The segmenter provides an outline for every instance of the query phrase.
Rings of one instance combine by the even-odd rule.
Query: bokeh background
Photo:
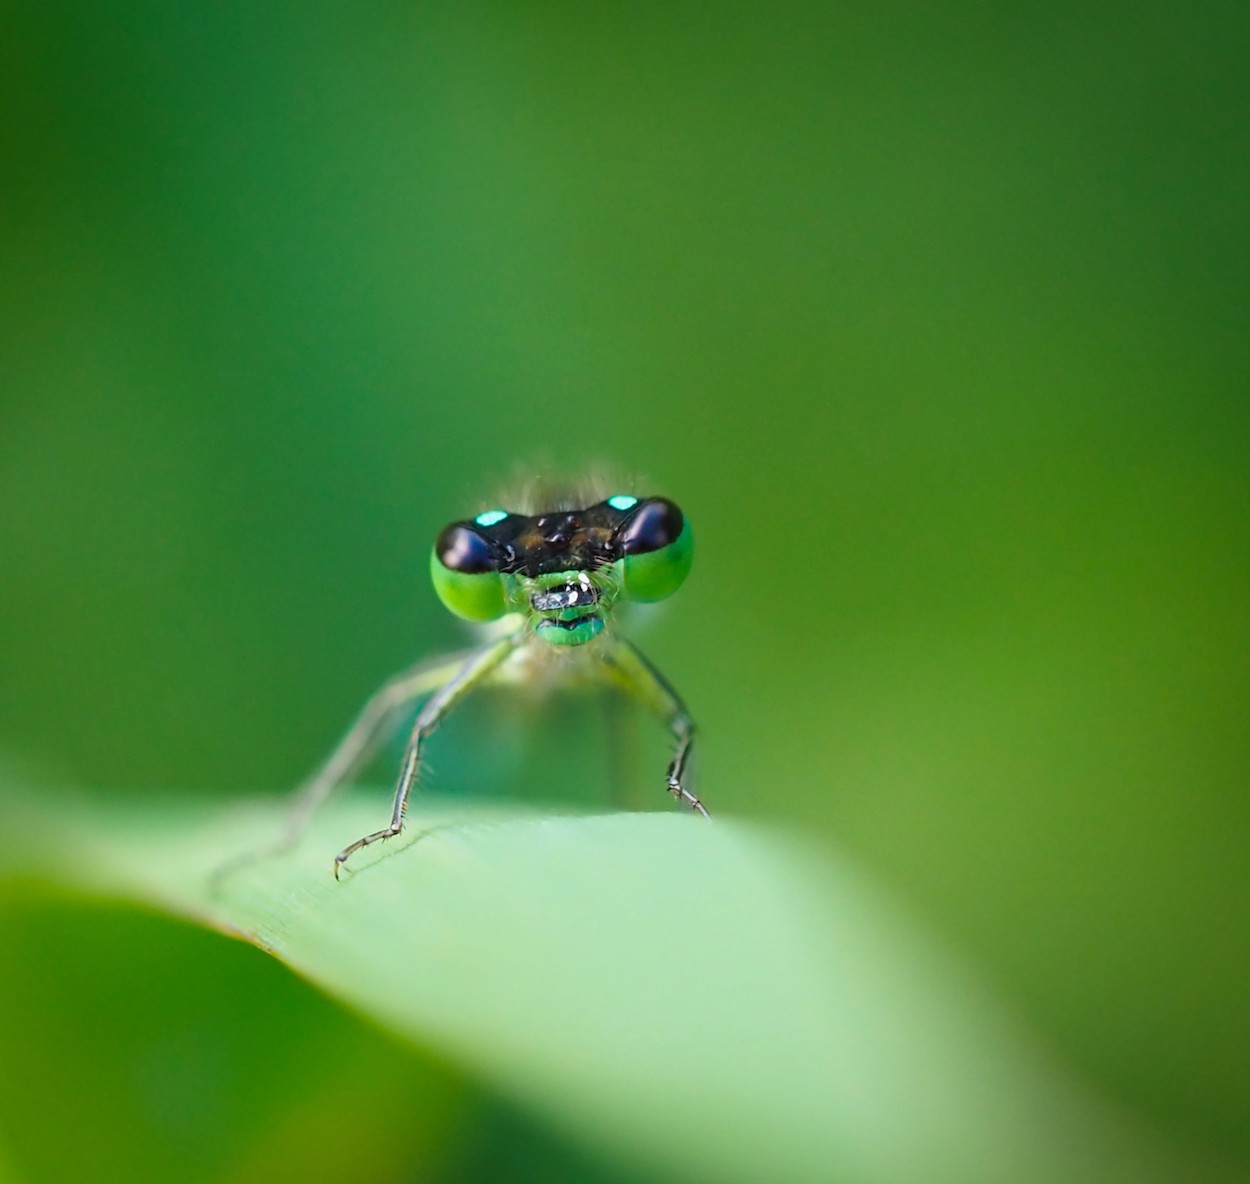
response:
[[[292,786],[325,751],[373,686],[402,664],[465,640],[426,582],[427,547],[443,522],[486,507],[517,473],[610,464],[683,504],[699,537],[695,574],[642,636],[701,722],[700,790],[718,812],[799,826],[842,845],[983,973],[1066,1064],[1162,1138],[1250,1169],[1247,576],[1250,17],[1238,3],[585,5],[17,2],[0,11],[0,303],[0,742],[7,762],[97,792],[246,794]],[[0,1156],[22,1180],[115,1179],[638,1180],[629,1167],[589,1160],[453,1065],[390,1042],[251,949],[134,912],[10,893],[0,906]],[[587,703],[517,711],[490,695],[443,732],[432,754],[435,791],[562,795],[568,767],[600,769],[602,719]],[[663,735],[639,724],[630,760],[662,809]]]

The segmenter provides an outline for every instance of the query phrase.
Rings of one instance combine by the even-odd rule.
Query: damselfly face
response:
[[[622,493],[584,509],[560,509],[528,516],[495,509],[447,526],[436,541],[431,558],[431,577],[442,602],[454,613],[469,620],[490,621],[512,612],[524,615],[537,638],[556,645],[577,646],[597,638],[618,599],[652,602],[670,596],[683,582],[692,564],[693,544],[690,526],[675,503],[663,498],[642,498]]]

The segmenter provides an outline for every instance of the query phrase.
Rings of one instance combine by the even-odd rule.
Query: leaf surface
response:
[[[721,818],[711,822],[676,814],[556,816],[483,809],[415,810],[401,839],[357,853],[340,883],[330,873],[333,852],[379,823],[381,797],[349,797],[326,808],[294,851],[230,864],[281,832],[283,805],[240,808],[196,801],[80,803],[34,796],[0,798],[0,814],[19,860],[7,872],[146,903],[250,939],[322,988],[407,1039],[441,1052],[602,1154],[702,1180],[845,1181],[872,1184],[1145,1180],[1159,1178],[1104,1109],[1052,1068],[988,992],[838,852]]]

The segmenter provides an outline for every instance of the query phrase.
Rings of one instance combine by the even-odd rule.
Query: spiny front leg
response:
[[[710,819],[711,815],[698,797],[683,786],[670,772],[667,785],[668,791],[679,800],[704,817]]]
[[[408,798],[419,768],[421,744],[447,709],[444,705],[441,711],[435,713],[432,721],[427,718],[436,700],[432,700],[421,713],[414,727],[398,780],[390,825],[353,842],[336,856],[333,869],[335,878],[339,880],[339,873],[348,858],[357,851],[377,841],[383,841],[400,833],[403,828]]]
[[[710,814],[697,796],[687,789],[683,784],[687,759],[693,743],[693,725],[688,716],[682,715],[672,724],[678,741],[678,746],[673,759],[668,768],[666,776],[668,791],[680,802],[685,804],[706,818],[710,818]]]
[[[382,830],[363,837],[352,843],[335,857],[334,866],[334,873],[336,880],[339,879],[339,871],[349,857],[358,850],[377,841],[384,840],[399,834],[402,829],[402,822],[398,824],[393,824]]]
[[[336,788],[344,784],[362,768],[384,741],[395,716],[404,708],[420,697],[435,692],[462,669],[470,655],[459,653],[423,662],[391,679],[370,698],[345,736],[314,776],[301,788],[280,849],[293,846],[307,826],[315,810]]]
[[[396,785],[391,820],[389,826],[358,839],[345,848],[335,857],[333,870],[336,880],[348,858],[363,847],[396,836],[402,831],[409,797],[416,780],[423,742],[454,706],[476,687],[486,680],[520,643],[524,635],[520,629],[474,652],[452,677],[425,704],[415,722]]]
[[[676,745],[675,753],[666,773],[666,788],[677,800],[709,819],[710,814],[698,797],[685,787],[685,771],[695,732],[693,720],[677,692],[641,652],[627,640],[619,639],[605,655],[605,664],[623,688],[667,723],[672,732]]]

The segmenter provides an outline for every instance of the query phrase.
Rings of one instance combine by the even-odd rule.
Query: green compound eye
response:
[[[440,599],[453,614],[472,621],[489,621],[503,616],[505,611],[503,585],[496,548],[490,541],[466,524],[457,523],[449,526],[441,533],[432,551],[430,565],[432,582]]]
[[[617,546],[623,557],[624,589],[627,596],[636,601],[651,602],[662,600],[678,589],[690,571],[693,557],[693,538],[690,526],[675,503],[662,498],[646,499],[622,526],[617,535]]]

